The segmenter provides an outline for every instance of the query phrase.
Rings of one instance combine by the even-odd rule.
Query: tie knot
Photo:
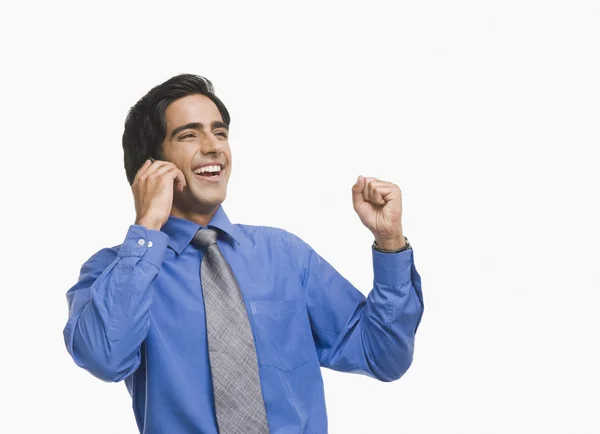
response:
[[[198,230],[193,239],[192,242],[193,245],[200,248],[207,249],[211,245],[215,244],[217,240],[218,234],[216,230],[208,228]]]

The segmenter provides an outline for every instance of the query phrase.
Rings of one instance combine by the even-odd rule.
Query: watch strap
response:
[[[383,249],[378,246],[376,241],[373,242],[372,248],[377,251],[385,253],[399,253],[407,250],[412,249],[412,248],[407,238],[408,237],[404,237],[406,245],[401,248],[402,249],[396,250],[389,250]]]

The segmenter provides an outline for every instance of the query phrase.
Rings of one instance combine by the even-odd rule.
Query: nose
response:
[[[224,144],[219,140],[214,135],[209,133],[210,134],[204,134],[201,141],[201,153],[205,155],[210,154],[218,154],[222,153],[224,148]]]

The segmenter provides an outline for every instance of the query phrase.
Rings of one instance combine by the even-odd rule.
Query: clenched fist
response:
[[[147,160],[137,173],[132,184],[132,190],[134,197],[136,216],[136,220],[135,224],[143,225],[150,229],[159,230],[167,221],[171,211],[173,200],[174,189],[176,186],[180,192],[186,187],[186,182],[183,174],[174,164],[164,161],[155,161]]]
[[[379,180],[375,178],[359,176],[352,189],[353,206],[361,221],[373,234],[377,243],[381,248],[389,250],[396,250],[404,247],[405,243],[402,226],[402,196],[400,188],[395,184]]]

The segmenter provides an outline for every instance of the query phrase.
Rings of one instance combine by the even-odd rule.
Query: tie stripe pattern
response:
[[[238,284],[232,271],[217,245],[218,232],[210,228],[198,230],[191,244],[204,251],[200,272],[205,308],[208,346],[216,414],[220,434],[269,434],[269,429],[260,384],[256,352],[247,312]]]

